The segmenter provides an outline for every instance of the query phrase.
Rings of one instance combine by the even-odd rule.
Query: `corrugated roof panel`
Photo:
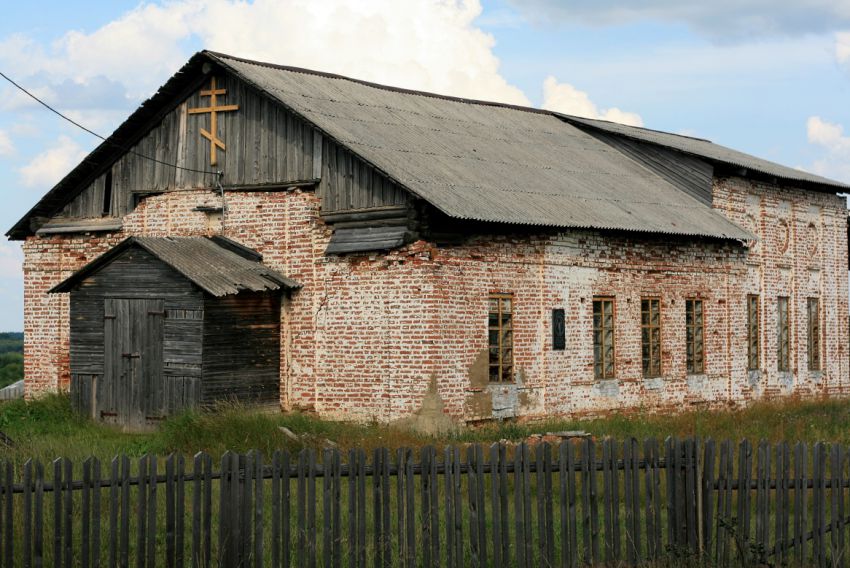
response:
[[[634,127],[612,122],[565,115],[559,115],[568,122],[583,125],[635,139],[649,142],[719,162],[751,170],[790,181],[798,181],[827,186],[839,191],[850,189],[850,185],[832,180],[801,170],[785,166],[716,144],[708,140],[669,133],[644,128]]]
[[[712,208],[691,197],[660,176],[596,138],[550,114],[507,107],[485,105],[377,87],[351,80],[291,70],[215,55],[220,62],[244,80],[266,92],[398,182],[452,217],[483,221],[552,226],[630,230],[745,239],[753,237]]]
[[[208,293],[217,297],[248,291],[259,292],[273,290],[298,288],[299,284],[257,261],[251,260],[205,237],[130,237],[84,267],[49,292],[68,292],[79,282],[108,263],[128,247],[137,246],[143,248]]]

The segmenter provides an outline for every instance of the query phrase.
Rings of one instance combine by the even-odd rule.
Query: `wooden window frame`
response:
[[[820,297],[809,297],[807,300],[807,323],[808,335],[807,339],[808,367],[809,371],[821,371],[821,343],[821,325],[820,302]],[[814,304],[814,318],[812,307]]]
[[[592,329],[594,365],[594,378],[598,380],[616,379],[616,317],[617,313],[615,296],[594,296],[592,300]],[[610,302],[611,318],[610,362],[607,356],[608,346],[605,340],[605,333],[607,329],[604,322],[606,318],[605,304]],[[601,306],[601,326],[597,327],[596,322],[596,306],[598,302]],[[596,342],[598,336],[600,341]]]
[[[759,370],[760,366],[761,344],[760,338],[761,320],[760,299],[759,295],[751,294],[746,297],[747,331],[747,371]]]
[[[780,372],[790,372],[791,368],[791,305],[789,296],[779,296],[777,299],[777,370]]]
[[[644,378],[657,378],[662,376],[663,365],[662,356],[663,334],[662,312],[661,299],[656,296],[641,297],[641,352],[642,372]],[[658,319],[657,325],[652,323],[652,303],[656,303]],[[648,346],[648,360],[644,355],[644,351]],[[653,331],[657,331],[657,339],[653,340]],[[644,309],[644,303],[648,303],[648,310]],[[648,333],[648,345],[645,341]]]
[[[513,336],[514,332],[513,319],[515,312],[515,302],[513,293],[506,293],[501,292],[488,294],[488,378],[491,383],[510,383],[514,381],[513,376],[514,358],[513,354],[514,346]],[[491,338],[492,332],[496,332],[497,343],[493,344]],[[507,312],[503,311],[505,300],[509,301],[509,308]],[[496,314],[496,325],[492,326],[491,317]],[[493,311],[491,306],[494,300],[498,310]],[[510,333],[506,346],[505,337],[506,331]],[[507,313],[509,317],[507,322],[503,321],[503,316]],[[493,352],[494,348],[497,356],[494,363]],[[493,369],[497,370],[494,376]]]
[[[705,373],[706,364],[705,355],[705,303],[702,298],[694,297],[685,299],[686,346],[686,369],[688,375],[700,375]],[[697,313],[695,308],[699,305],[700,324],[696,324],[696,319]],[[691,319],[691,323],[688,323],[688,314],[690,310],[692,314]],[[697,330],[700,330],[700,339],[697,338]]]

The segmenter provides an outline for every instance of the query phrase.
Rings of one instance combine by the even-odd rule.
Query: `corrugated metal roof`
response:
[[[243,290],[257,292],[299,288],[299,284],[262,264],[234,252],[233,247],[226,248],[206,237],[130,237],[84,267],[49,292],[68,292],[81,281],[107,264],[129,247],[138,246],[150,253],[211,295],[219,297],[238,293]]]
[[[826,186],[837,191],[845,191],[850,189],[850,185],[839,182],[800,170],[785,166],[716,144],[708,140],[637,127],[601,120],[590,119],[554,113],[573,124],[583,125],[638,140],[649,142],[701,157],[713,161],[751,170],[785,180]]]
[[[281,102],[409,190],[454,218],[519,224],[625,230],[746,239],[753,236],[716,211],[688,195],[658,175],[599,140],[547,112],[467,101],[375,86],[355,80],[280,67],[212,54],[220,63],[247,82]]]

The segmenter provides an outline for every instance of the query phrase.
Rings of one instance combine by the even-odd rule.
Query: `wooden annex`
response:
[[[148,427],[171,413],[222,400],[236,400],[255,404],[276,405],[278,393],[281,294],[298,286],[294,282],[261,265],[261,256],[224,238],[140,238],[130,237],[56,287],[51,292],[71,292],[71,368],[74,375],[71,391],[77,407],[93,417],[134,428]]]

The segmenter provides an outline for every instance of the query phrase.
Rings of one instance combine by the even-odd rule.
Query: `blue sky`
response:
[[[84,2],[31,2],[18,4],[0,20],[0,69],[94,130],[107,135],[195,51],[205,47],[241,56],[330,71],[385,83],[451,94],[539,106],[702,137],[779,162],[850,182],[850,0],[713,0],[421,0],[323,0],[174,0],[144,3],[112,0]],[[5,198],[0,217],[3,233],[98,142],[0,83],[0,184]],[[20,245],[0,239],[0,330],[22,330],[22,281]]]

